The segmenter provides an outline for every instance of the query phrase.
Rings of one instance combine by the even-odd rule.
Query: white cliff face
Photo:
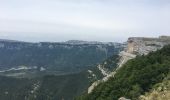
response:
[[[104,67],[103,68],[101,64],[100,63],[97,67],[101,72],[103,75],[103,76],[107,76],[109,73]]]
[[[117,100],[130,100],[132,99],[127,99],[124,97],[122,97]]]
[[[123,51],[119,53],[120,59],[118,64],[117,65],[117,69],[116,70],[112,72],[108,72],[104,67],[101,67],[103,66],[99,64],[97,67],[98,67],[98,68],[104,76],[103,79],[96,81],[88,88],[88,94],[91,93],[96,86],[101,83],[104,82],[108,81],[109,78],[114,77],[115,73],[116,75],[117,70],[119,70],[123,65],[124,64],[129,60],[135,58],[136,56],[136,55]]]
[[[96,81],[93,83],[92,84],[88,89],[88,94],[92,92],[95,87],[102,81],[99,80],[97,81]]]
[[[98,80],[93,83],[92,84],[88,89],[88,94],[92,92],[95,87],[103,81],[107,80],[107,77],[109,77],[111,72],[107,71],[107,69],[105,69],[100,63],[97,67],[101,72],[103,74],[104,78],[102,80]],[[88,72],[90,72],[89,70]],[[106,65],[106,62],[105,63]]]
[[[92,83],[92,84],[88,89],[88,94],[92,92],[95,87],[100,83],[102,82],[102,80],[98,80]],[[101,72],[103,75],[104,77],[105,75],[105,77],[109,75],[109,74],[106,70],[105,68],[104,70],[104,68],[100,63],[97,67]],[[88,70],[89,73],[93,73],[91,72]]]
[[[19,66],[15,68],[12,68],[4,70],[0,70],[0,73],[12,71],[15,71],[24,70],[37,69],[37,66]]]
[[[97,66],[98,68],[104,76],[103,79],[97,81],[92,84],[88,89],[88,94],[92,92],[95,87],[99,84],[103,82],[106,82],[109,78],[114,77],[115,73],[116,75],[117,70],[119,70],[123,65],[124,64],[129,60],[134,58],[137,56],[135,54],[129,53],[125,51],[123,51],[119,53],[120,59],[117,65],[117,69],[115,71],[111,72],[108,71],[101,65],[100,64]],[[105,63],[107,63],[106,61]]]
[[[164,45],[170,44],[170,37],[166,36],[161,36],[158,38],[152,38],[136,37],[132,37],[128,39],[128,43],[126,52],[134,54],[145,55],[146,55],[152,51],[155,51],[162,48]]]

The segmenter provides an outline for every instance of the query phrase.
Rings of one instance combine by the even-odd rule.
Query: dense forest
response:
[[[90,79],[88,79],[89,74],[86,72],[81,72],[81,73],[57,76],[53,75],[44,76],[42,77],[29,79],[27,78],[12,78],[8,77],[0,76],[0,99],[3,100],[60,100],[63,98],[66,100],[71,100],[76,96],[81,95],[79,94],[86,90],[90,83]]]
[[[99,84],[94,90],[93,92],[89,94],[85,94],[81,96],[77,97],[77,100],[118,100],[118,98],[123,97],[128,98],[134,100],[138,100],[139,96],[144,94],[146,92],[150,91],[154,85],[158,83],[163,81],[166,76],[167,78],[167,76],[170,71],[170,45],[163,47],[162,49],[155,52],[152,52],[145,56],[144,55],[140,56],[138,56],[134,59],[130,60],[125,64],[124,63],[123,67],[118,70],[115,76],[115,77],[109,79],[107,82]]]
[[[18,77],[10,77],[0,76],[0,99],[5,100],[62,100],[60,99],[69,100],[73,100],[76,96],[81,95],[81,94],[86,92],[88,87],[92,84],[91,83],[104,77],[103,76],[103,75],[97,67],[98,66],[90,66],[92,67],[87,70],[85,70],[78,73],[75,73],[63,75],[42,75],[43,72],[39,73],[40,72],[36,73],[39,75],[35,75],[38,77],[26,77],[22,78]],[[118,56],[117,55],[113,55],[106,60],[101,63],[101,65],[105,68],[109,70],[114,69],[116,64],[118,60],[117,58]],[[91,72],[87,71],[90,70]],[[107,64],[105,63],[106,61],[107,63]]]

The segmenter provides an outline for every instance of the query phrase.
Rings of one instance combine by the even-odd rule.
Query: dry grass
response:
[[[156,85],[155,86],[153,90],[151,92],[147,93],[146,94],[139,97],[139,100],[170,100],[170,80],[165,80],[167,81],[163,81],[163,82]]]

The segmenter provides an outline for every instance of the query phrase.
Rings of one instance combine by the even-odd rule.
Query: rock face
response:
[[[146,55],[151,52],[154,51],[155,51],[162,48],[165,44],[166,45],[170,44],[170,36],[161,36],[158,38],[154,38],[138,37],[130,37],[127,42],[127,47],[125,47],[124,51],[120,52],[119,56],[121,57],[121,58],[118,64],[118,68],[119,68],[130,59],[132,59],[136,57],[136,55]]]
[[[130,100],[132,99],[127,99],[124,97],[122,97],[117,100]]]
[[[153,38],[137,37],[132,37],[128,39],[128,43],[127,47],[126,52],[134,54],[144,55],[142,54],[146,55],[150,52],[153,51],[157,51],[155,50],[160,49],[165,45],[170,44],[170,36],[161,36],[158,38]]]

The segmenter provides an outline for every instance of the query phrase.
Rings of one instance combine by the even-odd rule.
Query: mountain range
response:
[[[123,45],[119,43],[107,42],[109,43],[98,42],[94,41],[90,42],[86,41],[72,40],[64,42],[42,42],[34,43],[19,41],[11,40],[7,40],[1,39],[0,42],[0,99],[5,100],[62,100],[60,99],[69,100],[73,100],[77,96],[81,94],[86,92],[91,83],[95,81],[104,77],[103,75],[97,67],[98,63],[103,65],[105,60],[110,59],[116,60],[119,52],[123,49]],[[110,70],[114,69],[114,66],[107,66],[106,69]],[[117,63],[115,60],[115,65]]]
[[[110,42],[106,43],[93,41],[91,42],[86,41],[72,40],[64,42],[44,42],[34,43],[10,40],[0,40],[0,82],[0,99],[5,100],[168,100],[170,97],[170,69],[169,71],[170,65],[170,38],[166,36],[161,36],[158,38],[132,37],[128,39],[127,43],[114,43]]]

